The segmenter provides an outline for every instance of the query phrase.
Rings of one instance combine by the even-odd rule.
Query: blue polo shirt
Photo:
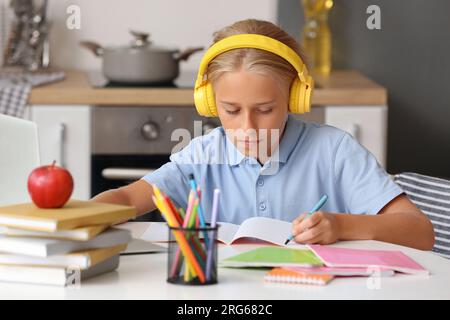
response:
[[[258,216],[267,217],[288,221],[294,220],[299,214],[309,211],[324,193],[328,195],[328,202],[320,209],[326,212],[375,215],[388,203],[404,191],[393,181],[371,153],[346,132],[328,125],[304,122],[289,115],[278,149],[262,167],[255,158],[243,156],[226,135],[223,127],[216,128],[206,135],[195,138],[182,150],[171,155],[170,161],[155,171],[146,175],[141,179],[156,185],[181,207],[186,208],[189,191],[188,176],[193,174],[202,191],[201,204],[206,220],[210,219],[213,195],[213,190],[218,187],[221,191],[218,221],[240,224],[247,218]]]

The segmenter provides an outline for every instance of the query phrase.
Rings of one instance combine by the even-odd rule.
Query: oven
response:
[[[186,137],[192,137],[203,134],[219,125],[219,120],[215,118],[208,118],[200,117],[193,106],[176,107],[168,106],[102,106],[93,107],[92,122],[92,133],[91,188],[93,196],[106,190],[123,186],[135,181],[169,161],[169,155],[191,141]],[[135,219],[139,221],[163,221],[159,211],[155,210]]]

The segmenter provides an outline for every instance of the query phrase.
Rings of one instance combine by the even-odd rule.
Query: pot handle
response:
[[[92,41],[80,41],[80,46],[85,48],[92,52],[95,56],[99,57],[103,55],[104,49],[102,46]]]
[[[195,47],[191,48],[188,48],[185,50],[177,54],[179,55],[175,58],[178,61],[186,61],[192,54],[196,52],[201,51],[205,48],[203,47]]]

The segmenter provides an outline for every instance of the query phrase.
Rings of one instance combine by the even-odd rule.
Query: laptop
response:
[[[40,165],[37,125],[33,122],[13,117],[0,114],[0,206],[31,201],[27,188],[27,183],[28,177],[32,170]]]

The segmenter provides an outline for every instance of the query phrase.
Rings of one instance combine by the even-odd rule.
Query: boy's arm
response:
[[[105,203],[118,204],[132,206],[136,208],[138,216],[154,210],[156,207],[152,199],[153,191],[151,185],[141,179],[126,186],[115,189],[108,190],[97,195],[90,201]]]
[[[431,250],[434,244],[434,232],[432,224],[425,214],[419,209],[404,195],[400,195],[387,204],[376,216],[362,216],[343,214],[337,217],[340,232],[339,239],[344,240],[351,240],[367,238],[387,242],[413,247],[424,250]]]
[[[315,243],[326,244],[333,243],[339,240],[377,240],[412,247],[423,250],[431,250],[434,244],[434,232],[432,224],[423,212],[419,209],[404,195],[400,195],[391,201],[376,215],[357,215],[337,213],[328,213],[319,211],[315,213],[308,219],[304,219],[305,215],[302,215],[293,222],[293,233],[297,242],[304,243]]]

